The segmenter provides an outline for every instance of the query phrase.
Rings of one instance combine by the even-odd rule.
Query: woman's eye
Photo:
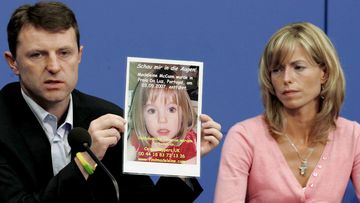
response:
[[[306,67],[304,66],[300,66],[298,65],[293,68],[296,70],[302,70]]]
[[[274,74],[278,73],[283,69],[279,68],[272,68],[271,71],[271,73],[275,73]]]

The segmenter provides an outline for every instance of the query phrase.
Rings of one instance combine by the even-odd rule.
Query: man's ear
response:
[[[79,51],[79,64],[81,61],[84,47],[82,46],[80,46]]]
[[[19,75],[19,72],[16,60],[15,59],[12,55],[11,52],[7,51],[4,54],[5,59],[7,62],[10,68],[14,73],[14,74]]]

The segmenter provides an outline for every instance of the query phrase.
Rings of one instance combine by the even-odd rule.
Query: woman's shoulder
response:
[[[248,118],[242,121],[238,122],[230,128],[225,137],[224,146],[228,147],[228,148],[236,150],[240,147],[251,151],[259,149],[267,149],[273,146],[274,138],[270,134],[266,123],[263,115],[256,115],[258,116]]]
[[[257,115],[257,116],[249,118],[246,119],[238,122],[231,127],[228,132],[227,136],[238,137],[239,135],[243,137],[247,137],[249,139],[253,139],[255,135],[258,137],[262,135],[267,136],[268,136],[268,129],[263,115]]]
[[[338,125],[338,123],[342,124],[355,125],[353,124],[358,125],[360,124],[356,121],[354,120],[353,120],[343,117],[339,116],[336,121],[337,123]]]
[[[342,117],[338,117],[336,121],[336,130],[339,131],[352,131],[357,133],[360,134],[360,124],[356,121],[352,120]]]
[[[246,119],[238,122],[231,127],[231,129],[246,128],[262,128],[260,129],[266,128],[266,124],[264,118],[263,114],[252,117]]]

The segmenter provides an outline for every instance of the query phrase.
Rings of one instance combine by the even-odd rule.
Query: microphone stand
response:
[[[91,157],[97,164],[97,165],[101,167],[104,172],[109,176],[114,186],[116,194],[117,200],[117,202],[120,202],[119,195],[119,189],[118,184],[116,180],[113,176],[104,165],[96,156],[90,149],[88,143],[84,142],[83,145],[88,153]]]

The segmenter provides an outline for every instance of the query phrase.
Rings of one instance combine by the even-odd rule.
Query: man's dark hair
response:
[[[15,10],[10,19],[7,28],[8,39],[8,43],[10,51],[14,58],[16,58],[16,50],[18,43],[18,36],[21,30],[24,26],[29,25],[33,26],[36,28],[41,28],[47,31],[56,33],[60,31],[67,30],[72,27],[75,30],[78,48],[80,48],[80,35],[78,26],[77,21],[75,15],[71,9],[64,4],[60,2],[39,2],[31,6],[27,4],[21,6]]]

